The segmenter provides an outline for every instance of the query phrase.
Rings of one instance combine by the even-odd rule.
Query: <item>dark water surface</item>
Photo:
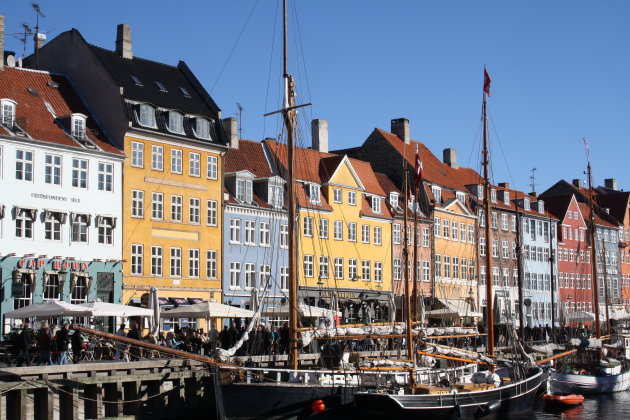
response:
[[[630,391],[586,397],[582,405],[561,411],[551,409],[541,400],[536,401],[533,408],[533,411],[525,415],[511,417],[516,420],[547,420],[556,419],[579,420],[583,419],[594,420],[605,420],[609,419],[622,420],[626,420],[630,419]]]

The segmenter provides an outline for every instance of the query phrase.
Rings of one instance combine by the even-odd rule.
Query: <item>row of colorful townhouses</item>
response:
[[[341,323],[377,322],[403,319],[407,289],[418,298],[412,303],[415,314],[423,313],[431,322],[472,323],[484,320],[487,282],[493,281],[495,322],[519,322],[519,310],[527,326],[546,325],[568,312],[593,311],[589,197],[594,203],[595,243],[600,303],[607,296],[613,316],[623,314],[630,303],[630,193],[619,191],[614,178],[590,193],[581,180],[559,182],[540,195],[513,190],[506,182],[491,186],[491,239],[486,241],[482,178],[476,170],[458,166],[456,149],[446,148],[441,161],[423,143],[412,140],[408,119],[392,119],[390,131],[375,129],[359,147],[330,152],[327,120],[318,119],[311,122],[311,147],[297,147],[295,177],[289,183],[286,145],[272,138],[256,142],[239,138],[238,120],[226,117],[183,60],[174,67],[133,56],[130,27],[119,24],[114,52],[88,43],[76,29],[61,34],[22,61],[0,50],[0,189],[0,309],[4,334],[21,321],[3,316],[7,312],[45,299],[78,303],[96,300],[146,307],[151,286],[157,286],[163,309],[209,300],[245,308],[285,305],[289,287],[287,189],[293,183],[297,204],[297,283],[302,304],[337,309]],[[408,193],[405,184],[413,184],[417,154],[424,168],[419,190]],[[205,328],[204,321],[165,319],[162,328],[169,331],[175,323]],[[488,254],[493,268],[485,267]],[[111,319],[104,328],[115,328]]]

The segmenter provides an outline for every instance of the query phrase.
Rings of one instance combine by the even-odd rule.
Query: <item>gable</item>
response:
[[[362,184],[347,158],[342,160],[342,161],[330,178],[328,183],[332,185],[344,186],[350,188],[363,190],[364,189]]]
[[[472,214],[470,212],[459,200],[455,199],[451,199],[442,206],[443,210],[467,216],[471,216]]]

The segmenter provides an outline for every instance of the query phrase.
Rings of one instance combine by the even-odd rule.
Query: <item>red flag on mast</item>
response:
[[[491,96],[490,91],[491,78],[490,77],[486,69],[484,67],[484,92],[487,96]]]
[[[415,155],[416,160],[415,165],[415,188],[417,189],[420,184],[421,181],[424,176],[423,164],[420,158],[419,152],[416,152],[416,157]]]

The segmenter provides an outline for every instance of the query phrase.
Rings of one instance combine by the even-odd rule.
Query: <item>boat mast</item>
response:
[[[516,220],[516,235],[517,269],[518,275],[517,280],[519,303],[519,333],[521,340],[524,340],[524,310],[523,281],[522,252],[521,222],[517,200],[515,200]]]
[[[609,300],[607,272],[607,260],[605,252],[605,244],[602,237],[602,250],[603,272],[603,285],[604,293],[606,324],[606,334],[610,334],[611,330],[609,312]]]
[[[554,249],[552,241],[555,236],[552,236],[552,224],[550,216],[548,219],[549,229],[548,228],[549,249],[550,276],[551,305],[552,337],[552,342],[556,343],[555,309],[555,292],[554,269],[555,256],[553,252]]]
[[[407,225],[408,221],[409,194],[408,175],[408,170],[407,165],[405,165],[404,174],[404,212],[403,216],[404,224],[404,230],[403,265],[404,263],[403,275],[405,287],[406,319],[406,336],[408,353],[408,357],[412,364],[409,377],[409,382],[413,394],[415,390],[414,381],[414,376],[415,358],[413,342],[411,308],[411,297],[409,281],[409,253],[408,246],[409,242]]]
[[[414,246],[413,255],[413,272],[412,279],[413,277],[412,298],[412,312],[414,321],[418,321],[418,293],[417,289],[418,275],[418,220],[419,198],[419,188],[416,184],[414,178],[414,198],[415,196],[414,205],[414,219],[413,242]],[[418,145],[416,145],[414,160],[417,160],[418,152]],[[413,163],[417,166],[417,161]],[[418,176],[416,172],[415,177]]]
[[[586,148],[587,160],[587,171],[589,194],[589,218],[590,228],[591,256],[591,269],[593,277],[593,296],[595,320],[595,333],[596,337],[601,337],[601,331],[599,307],[599,285],[596,264],[595,220],[593,203],[592,198],[593,189],[592,188],[592,176],[588,144],[586,138],[583,139]]]
[[[488,356],[494,356],[494,325],[493,300],[493,292],[492,265],[490,249],[491,249],[491,219],[490,196],[489,165],[488,134],[487,103],[486,96],[489,91],[489,78],[484,67],[483,115],[483,149],[482,153],[483,157],[484,180],[484,194],[485,224],[486,248],[486,294],[487,326]],[[488,89],[485,88],[488,83]]]
[[[283,70],[284,86],[284,104],[283,117],[287,132],[288,160],[288,189],[287,193],[288,205],[288,224],[289,272],[289,315],[290,349],[289,358],[292,369],[298,369],[298,347],[298,308],[296,255],[297,247],[295,223],[296,219],[296,207],[294,189],[294,168],[295,164],[294,149],[294,126],[295,108],[293,86],[293,80],[288,71],[287,0],[283,0],[283,58],[284,66]]]

